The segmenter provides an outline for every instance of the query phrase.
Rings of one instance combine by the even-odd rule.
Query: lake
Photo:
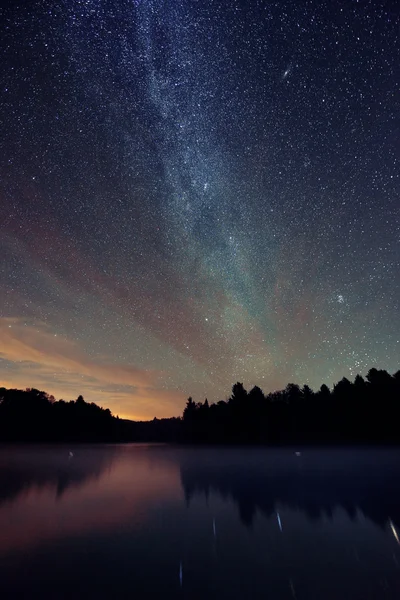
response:
[[[1,447],[0,452],[0,598],[54,599],[151,598],[343,600],[400,599],[400,450],[324,449],[187,448],[155,445],[98,446],[47,446]]]

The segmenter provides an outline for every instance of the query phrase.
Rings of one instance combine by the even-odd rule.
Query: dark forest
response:
[[[316,392],[306,385],[288,384],[285,389],[265,395],[257,385],[248,392],[240,381],[234,384],[229,399],[210,404],[207,400],[195,403],[192,398],[188,398],[182,417],[139,422],[121,419],[93,403],[86,403],[82,396],[70,401],[57,400],[45,392],[34,389],[23,390],[0,388],[0,441],[7,442],[111,442],[147,441],[166,442],[286,445],[295,444],[311,445],[318,444],[397,444],[400,440],[399,428],[400,404],[400,370],[391,376],[387,371],[371,368],[365,379],[357,374],[353,383],[345,377],[330,389],[325,384]]]

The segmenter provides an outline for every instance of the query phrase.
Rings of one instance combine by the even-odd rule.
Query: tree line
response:
[[[104,409],[92,402],[87,403],[81,395],[75,400],[66,401],[62,400],[57,400],[46,392],[31,388],[24,390],[0,388],[0,442],[110,442],[151,441],[169,441],[177,437],[176,429],[181,419],[157,419],[147,422],[138,422],[122,419],[112,415],[108,408]]]
[[[93,403],[86,403],[81,395],[76,400],[68,401],[61,400],[57,401],[50,395],[43,391],[32,388],[24,390],[0,388],[0,440],[5,441],[61,441],[80,440],[94,441],[110,435],[113,425],[113,418],[109,409],[104,409]]]
[[[144,421],[130,421],[113,416],[110,410],[85,401],[82,396],[70,401],[58,400],[45,392],[32,388],[24,390],[0,388],[0,441],[7,442],[68,442],[132,442],[136,441],[289,445],[295,444],[388,443],[400,443],[400,370],[391,376],[387,371],[371,368],[365,379],[358,374],[352,383],[345,377],[330,389],[324,384],[316,393],[307,385],[288,384],[285,389],[265,395],[257,385],[248,392],[240,381],[234,384],[229,399],[210,404],[207,399],[202,403],[188,399],[182,417]]]
[[[331,390],[324,383],[316,393],[309,386],[290,383],[282,390],[265,395],[259,387],[255,386],[248,393],[241,382],[234,383],[230,399],[211,404],[207,401],[195,403],[190,396],[183,413],[184,439],[197,442],[256,443],[279,445],[283,444],[396,443],[400,442],[400,370],[391,376],[387,371],[371,368],[365,379],[357,374],[353,383],[344,377]]]

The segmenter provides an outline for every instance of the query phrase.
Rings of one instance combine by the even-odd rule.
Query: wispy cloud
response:
[[[127,366],[109,363],[92,359],[82,352],[77,344],[63,337],[56,336],[48,331],[25,325],[17,319],[0,319],[0,357],[10,361],[29,362],[65,371],[89,376],[102,381],[134,386],[143,386],[154,384],[157,374],[131,366]]]
[[[0,372],[0,385],[11,387],[40,387],[58,397],[82,394],[89,399],[109,408],[121,416],[135,418],[151,418],[155,416],[169,416],[180,413],[181,393],[159,389],[157,384],[160,373],[128,365],[119,364],[104,358],[92,358],[80,348],[78,344],[62,336],[54,335],[45,325],[33,326],[14,318],[0,318],[0,358],[7,363]]]

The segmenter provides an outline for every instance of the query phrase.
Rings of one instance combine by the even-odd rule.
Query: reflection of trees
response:
[[[74,449],[71,457],[69,447],[33,447],[27,446],[20,448],[4,448],[0,453],[0,502],[13,499],[22,493],[34,487],[39,488],[50,486],[56,490],[56,497],[60,497],[69,487],[82,485],[88,480],[98,478],[111,465],[115,455],[115,447],[85,447]]]
[[[187,501],[197,494],[208,495],[213,492],[220,494],[224,499],[231,498],[238,505],[241,521],[250,527],[257,511],[269,516],[276,512],[278,505],[300,510],[311,519],[319,519],[324,515],[330,518],[335,508],[342,507],[352,519],[359,510],[374,523],[384,526],[390,518],[400,528],[400,451],[307,451],[297,458],[294,452],[254,451],[226,451],[218,450],[213,454],[209,451],[204,451],[200,460],[198,455],[189,455],[181,461],[181,479]]]

